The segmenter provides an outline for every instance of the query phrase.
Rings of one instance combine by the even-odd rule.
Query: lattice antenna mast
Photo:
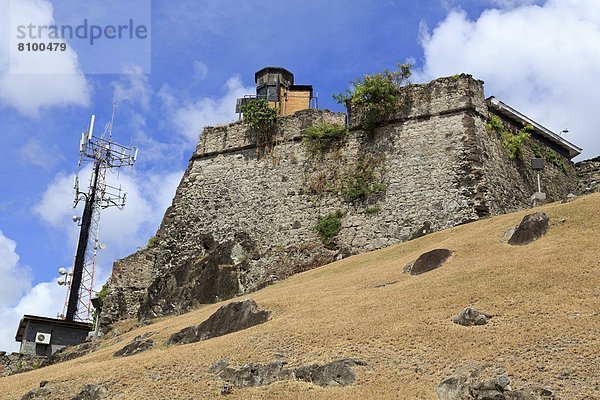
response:
[[[111,121],[106,126],[101,136],[94,136],[95,115],[92,115],[88,130],[82,133],[80,145],[80,157],[78,165],[81,169],[82,163],[91,162],[92,168],[87,192],[80,191],[77,175],[74,184],[74,209],[82,200],[85,204],[83,213],[81,217],[74,217],[80,224],[80,233],[72,272],[68,274],[68,296],[65,302],[66,316],[63,311],[64,318],[69,321],[77,320],[87,322],[91,321],[91,302],[97,251],[100,247],[99,232],[100,210],[113,206],[121,209],[125,206],[126,194],[119,185],[119,188],[107,184],[106,179],[107,171],[132,166],[136,162],[138,150],[134,147],[128,147],[114,143],[112,139],[112,132],[116,105],[116,101],[113,105]]]

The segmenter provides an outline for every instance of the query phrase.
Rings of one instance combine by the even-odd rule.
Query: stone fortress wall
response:
[[[436,79],[428,84],[406,86],[395,113],[371,134],[362,130],[355,112],[351,111],[347,120],[351,135],[334,149],[317,155],[308,152],[302,140],[308,127],[320,122],[346,124],[346,114],[326,111],[306,110],[281,118],[275,145],[269,154],[260,156],[246,124],[238,122],[218,127],[206,127],[157,234],[156,244],[115,263],[101,321],[106,326],[117,320],[137,316],[142,319],[186,311],[203,303],[210,303],[252,291],[293,274],[354,254],[381,248],[439,230],[487,217],[529,207],[530,197],[535,191],[535,177],[527,161],[534,154],[530,146],[525,146],[523,159],[511,160],[498,134],[485,127],[491,110],[484,99],[483,82],[466,75]],[[327,184],[353,176],[351,172],[370,163],[384,189],[361,201],[350,201],[340,194],[339,186]],[[577,183],[573,167],[568,158],[561,156],[567,167],[566,171],[548,162],[541,181],[550,201],[559,200],[575,190]],[[324,246],[315,228],[319,217],[337,213],[341,216],[341,228],[332,245]],[[532,144],[549,145],[542,136],[532,135]],[[521,126],[503,117],[507,126]]]

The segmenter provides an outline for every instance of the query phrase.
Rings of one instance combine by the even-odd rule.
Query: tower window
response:
[[[280,99],[278,99],[277,86],[275,85],[264,85],[257,88],[257,97],[266,99],[271,102],[276,102]]]

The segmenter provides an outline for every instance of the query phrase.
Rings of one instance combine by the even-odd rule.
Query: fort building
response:
[[[205,127],[178,187],[171,206],[167,209],[153,245],[114,263],[101,318],[102,325],[107,326],[117,320],[135,317],[142,319],[185,312],[199,305],[218,301],[256,290],[292,275],[354,254],[382,248],[439,230],[530,207],[532,195],[537,191],[537,173],[531,167],[531,158],[544,158],[546,162],[540,181],[548,201],[561,200],[577,189],[577,175],[571,159],[582,150],[550,130],[495,98],[485,98],[483,82],[465,74],[403,87],[394,111],[369,133],[360,124],[360,110],[350,110],[348,115],[310,107],[311,87],[294,87],[293,75],[284,69],[268,67],[256,73],[257,96],[264,96],[281,111],[273,146],[267,154],[258,155],[256,142],[246,123],[239,121],[223,126]],[[306,130],[324,123],[348,128],[348,133],[333,146],[314,152],[307,145]],[[326,218],[336,219],[340,228],[332,237],[324,238],[318,226]],[[526,128],[528,136],[516,149],[506,139]]]

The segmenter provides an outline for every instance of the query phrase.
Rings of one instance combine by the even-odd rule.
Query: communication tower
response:
[[[113,142],[112,134],[115,111],[114,103],[111,120],[106,126],[102,134],[98,136],[94,135],[95,115],[92,114],[88,130],[82,133],[79,150],[80,154],[78,165],[78,172],[74,181],[74,209],[83,201],[84,207],[81,217],[74,215],[73,220],[79,224],[80,230],[76,253],[71,271],[61,268],[58,283],[67,286],[67,293],[63,313],[61,317],[68,321],[91,322],[92,298],[97,251],[103,247],[99,240],[99,223],[101,210],[111,207],[124,208],[126,199],[126,194],[121,187],[112,186],[107,183],[107,173],[120,170],[120,168],[133,166],[137,158],[138,149],[134,147],[128,147]],[[91,164],[91,170],[87,190],[83,191],[79,189],[79,175],[83,164]]]

